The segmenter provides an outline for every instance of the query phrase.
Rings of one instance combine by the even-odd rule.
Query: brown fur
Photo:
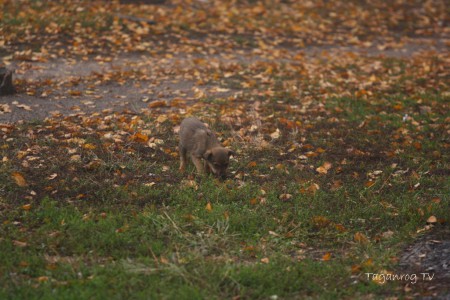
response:
[[[187,160],[187,155],[189,155],[199,174],[212,173],[219,177],[225,177],[227,168],[229,163],[229,157],[235,153],[231,150],[221,146],[215,135],[206,125],[196,118],[187,118],[181,122],[179,134],[180,138],[179,148],[180,154],[180,171],[184,171]]]

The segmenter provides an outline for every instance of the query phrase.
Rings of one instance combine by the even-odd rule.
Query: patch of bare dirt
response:
[[[400,259],[399,265],[401,273],[406,274],[416,274],[418,279],[417,283],[405,285],[405,291],[409,292],[415,297],[422,299],[450,299],[450,228],[440,226],[435,228],[429,233],[422,236],[406,248]]]

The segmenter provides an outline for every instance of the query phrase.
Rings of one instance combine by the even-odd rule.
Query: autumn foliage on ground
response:
[[[449,44],[444,1],[374,1],[367,3],[360,1],[169,1],[146,5],[80,1],[6,1],[0,27],[2,63],[16,68],[18,96],[0,99],[0,118],[60,103],[63,111],[50,111],[45,119],[0,123],[0,253],[8,253],[0,258],[1,298],[79,297],[194,298],[346,298],[402,295],[408,297],[444,292],[449,277],[436,271],[436,282],[383,281],[365,274],[392,274],[412,272],[400,268],[402,249],[418,235],[448,226],[449,196]],[[198,116],[216,132],[222,144],[235,151],[226,181],[196,175],[192,165],[183,175],[179,170],[177,127],[186,116]],[[49,72],[55,62],[62,69],[88,65],[96,70],[67,74]],[[130,101],[125,110],[110,104],[114,101]]]

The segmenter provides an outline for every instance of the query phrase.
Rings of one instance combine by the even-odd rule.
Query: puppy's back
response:
[[[196,118],[191,117],[183,120],[180,126],[180,146],[188,151],[198,153],[196,154],[202,155],[205,151],[218,143],[217,139],[210,129],[202,122]]]
[[[204,131],[206,132],[209,129],[205,126],[206,125],[196,118],[191,117],[183,120],[180,126],[180,140],[182,144],[186,145],[189,140],[197,133]]]

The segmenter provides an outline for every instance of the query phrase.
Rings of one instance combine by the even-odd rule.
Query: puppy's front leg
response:
[[[206,174],[211,174],[212,172],[210,166],[206,160],[204,160],[204,169]]]
[[[193,155],[191,155],[192,161],[194,164],[199,174],[205,174],[205,171],[203,163],[201,159],[201,158],[196,157]]]

